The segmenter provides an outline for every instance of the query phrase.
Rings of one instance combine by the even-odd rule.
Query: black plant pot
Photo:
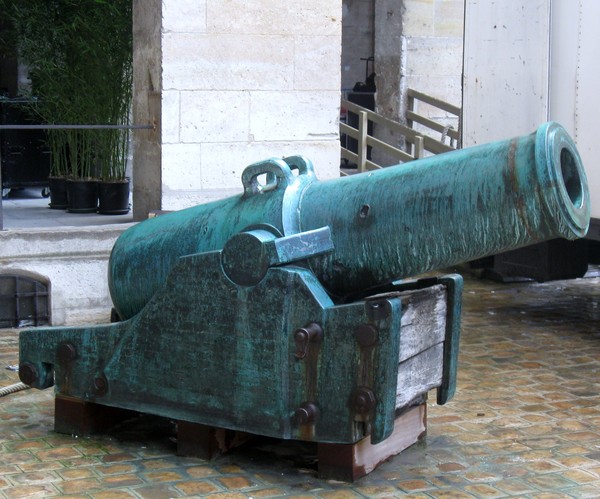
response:
[[[68,201],[66,183],[66,179],[63,177],[49,177],[48,179],[50,194],[50,200],[49,207],[52,209],[67,209],[68,205]]]
[[[73,213],[96,213],[98,204],[97,181],[91,180],[67,179],[68,208],[68,212]]]
[[[130,182],[128,178],[124,180],[106,181],[98,181],[98,188],[99,206],[98,211],[100,214],[115,215],[121,215],[126,214],[130,211],[129,202],[129,198]]]

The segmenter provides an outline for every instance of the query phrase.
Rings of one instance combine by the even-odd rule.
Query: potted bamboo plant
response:
[[[94,43],[87,47],[86,72],[89,83],[89,92],[94,94],[92,99],[86,99],[89,106],[90,122],[126,127],[129,123],[132,94],[132,15],[131,0],[113,0],[102,2],[100,6],[86,13],[86,26],[89,25],[89,38],[94,38]],[[93,175],[98,179],[99,212],[106,214],[123,214],[129,212],[129,180],[126,176],[128,156],[129,132],[128,128],[113,128],[109,129],[91,131],[94,154],[91,166]]]
[[[66,135],[63,131],[57,130],[50,130],[46,133],[51,152],[51,165],[48,183],[50,194],[50,201],[49,206],[53,209],[68,209],[68,199],[66,182],[68,171],[67,148],[67,142]]]
[[[37,110],[42,120],[50,124],[86,125],[128,125],[132,93],[132,37],[131,0],[30,0],[23,2],[16,0],[0,0],[0,7],[14,24],[19,55],[29,67],[33,94],[37,96],[40,103]],[[52,154],[52,176],[68,177],[69,212],[95,212],[98,208],[98,190],[103,198],[107,188],[98,187],[98,182],[116,184],[120,187],[124,201],[120,208],[106,207],[106,202],[100,199],[100,211],[111,213],[127,213],[129,209],[129,181],[125,175],[128,153],[128,129],[76,129],[50,131],[49,138]],[[51,207],[58,207],[51,197]]]
[[[98,94],[98,107],[104,111],[103,120],[107,123],[127,127],[129,123],[132,98],[133,73],[132,62],[131,0],[118,0],[107,9],[98,23],[103,22],[106,43],[99,45],[97,55],[99,59],[111,60],[110,66],[101,68],[104,94]],[[103,131],[100,138],[101,142],[98,155],[100,178],[98,185],[99,203],[99,212],[105,214],[123,214],[129,212],[129,202],[130,180],[126,175],[128,158],[129,128],[115,128]]]

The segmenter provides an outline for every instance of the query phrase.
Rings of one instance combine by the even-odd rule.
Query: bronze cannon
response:
[[[574,143],[560,125],[549,122],[530,135],[453,152],[371,172],[318,182],[310,162],[301,157],[269,160],[249,166],[242,174],[243,194],[153,218],[129,228],[115,243],[109,264],[109,286],[118,321],[107,325],[30,329],[20,335],[20,375],[22,382],[41,389],[54,385],[57,396],[56,426],[59,431],[82,432],[90,426],[73,419],[74,407],[89,418],[93,407],[125,409],[172,418],[179,423],[180,441],[191,426],[318,442],[321,475],[353,479],[375,466],[364,462],[356,472],[356,448],[365,442],[375,447],[399,429],[399,418],[418,418],[415,440],[424,426],[423,402],[429,391],[437,388],[437,402],[442,405],[452,397],[456,384],[462,279],[459,275],[410,279],[421,274],[503,251],[558,237],[573,239],[585,236],[589,220],[589,196],[583,167]],[[350,466],[336,462],[339,446],[350,446],[354,461]]]

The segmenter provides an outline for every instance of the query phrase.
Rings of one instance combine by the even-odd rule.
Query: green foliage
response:
[[[53,124],[105,124],[128,125],[132,93],[132,0],[0,0],[0,9],[13,24],[14,30],[11,36],[4,37],[3,43],[14,43],[23,61],[28,65],[32,86],[32,94],[38,98],[35,110],[45,122]],[[53,152],[53,174],[68,174],[81,178],[96,176],[121,179],[125,177],[128,137],[128,130],[78,130],[52,130],[49,135]]]

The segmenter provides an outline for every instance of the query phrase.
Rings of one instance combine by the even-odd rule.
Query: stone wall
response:
[[[116,226],[27,230],[13,230],[0,232],[0,265],[2,274],[25,273],[29,275],[39,276],[50,283],[51,320],[53,325],[69,325],[91,323],[105,323],[110,321],[112,302],[109,294],[107,277],[110,252],[115,241],[127,226],[122,224]]]
[[[269,157],[302,154],[313,160],[319,178],[338,176],[339,163],[338,119],[340,90],[341,1],[308,0],[292,3],[273,0],[236,0],[225,2],[218,0],[162,0],[162,134],[161,143],[162,209],[173,210],[241,192],[241,171],[249,164]]]

